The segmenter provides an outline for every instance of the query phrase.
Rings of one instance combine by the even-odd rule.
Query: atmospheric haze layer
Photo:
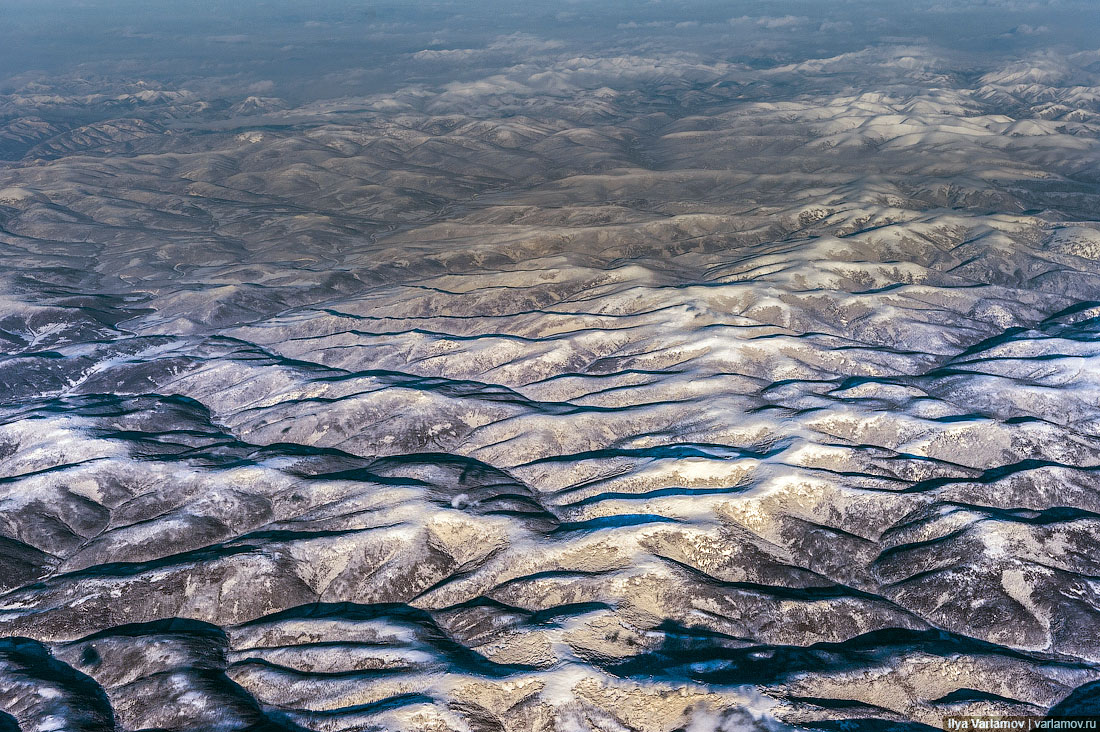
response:
[[[938,730],[945,716],[1096,713],[1100,691],[1100,50],[1093,2],[654,2],[470,3],[154,3],[4,2],[0,49],[0,731],[533,732],[896,731]]]

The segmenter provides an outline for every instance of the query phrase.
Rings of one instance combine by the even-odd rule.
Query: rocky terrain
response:
[[[946,714],[1044,714],[1071,694],[1094,697],[1100,663],[1100,52],[1047,54],[976,69],[930,47],[894,45],[763,67],[684,54],[573,56],[537,39],[510,36],[496,46],[550,54],[542,64],[508,64],[481,78],[297,103],[258,94],[227,101],[180,88],[123,85],[96,92],[14,88],[0,96],[0,597],[0,730],[376,730],[506,732],[937,729]],[[408,63],[447,62],[438,48]]]

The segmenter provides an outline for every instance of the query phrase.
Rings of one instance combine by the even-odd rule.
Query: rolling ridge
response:
[[[1043,714],[1100,677],[1100,514],[1097,388],[1100,282],[1095,223],[1096,97],[1054,83],[1039,97],[990,71],[974,86],[934,82],[880,49],[882,92],[852,94],[843,57],[767,70],[668,62],[643,71],[620,59],[589,59],[588,67],[616,69],[596,86],[568,59],[540,77],[518,66],[471,87],[302,104],[252,102],[194,110],[195,95],[157,97],[147,115],[55,130],[8,120],[0,178],[0,556],[0,730],[482,730],[931,729],[947,714]],[[822,85],[811,99],[784,86],[809,77]],[[1072,58],[1063,62],[1097,88],[1096,69]]]

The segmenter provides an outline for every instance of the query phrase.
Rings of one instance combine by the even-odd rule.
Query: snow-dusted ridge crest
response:
[[[1088,701],[1100,679],[1100,148],[1100,70],[1093,54],[1047,54],[980,72],[913,43],[764,68],[682,54],[584,56],[555,42],[514,34],[476,51],[440,47],[409,54],[409,63],[506,59],[484,78],[298,104],[257,93],[226,101],[178,88],[6,89],[0,101],[0,553],[0,730],[321,730],[495,731],[928,730],[948,715],[1043,715],[1072,694]]]

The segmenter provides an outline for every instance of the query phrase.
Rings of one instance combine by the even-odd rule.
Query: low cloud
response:
[[[739,26],[753,25],[757,27],[771,30],[778,29],[791,29],[804,26],[809,23],[809,18],[802,16],[787,15],[783,16],[742,16],[729,19],[730,25]]]
[[[541,39],[525,33],[516,33],[499,37],[483,48],[435,49],[425,49],[412,54],[413,59],[420,61],[445,61],[449,62],[468,61],[502,55],[512,55],[527,56],[556,50],[565,46],[561,41]]]

